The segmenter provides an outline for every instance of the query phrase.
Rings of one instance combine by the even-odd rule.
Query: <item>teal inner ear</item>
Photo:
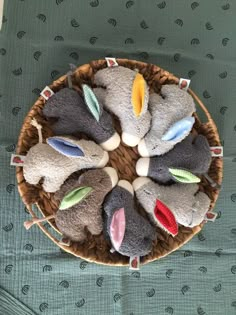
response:
[[[173,124],[162,137],[162,140],[165,141],[176,141],[182,138],[183,136],[188,134],[191,130],[195,121],[195,118],[193,117],[186,117],[182,119]]]
[[[84,85],[82,86],[84,95],[85,102],[89,109],[91,113],[97,121],[99,121],[101,112],[100,111],[100,106],[98,101],[94,93],[91,88],[87,85]]]
[[[200,178],[188,171],[180,169],[169,168],[169,171],[174,179],[178,182],[185,183],[198,183],[202,180]]]
[[[52,137],[47,139],[47,143],[53,148],[60,153],[66,156],[71,157],[79,157],[84,156],[84,153],[81,147],[80,146],[73,143],[68,140],[62,138]]]
[[[73,206],[81,201],[89,194],[93,191],[92,187],[82,186],[84,187],[80,187],[73,190],[67,194],[65,195],[60,204],[59,209],[60,210],[64,210],[69,208]]]

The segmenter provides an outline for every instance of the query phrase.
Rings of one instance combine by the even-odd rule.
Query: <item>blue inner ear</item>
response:
[[[190,132],[195,121],[195,118],[193,117],[186,117],[182,119],[173,124],[162,137],[162,140],[167,141],[176,141],[183,137],[183,136],[188,134]]]
[[[48,138],[47,141],[48,144],[57,151],[66,156],[71,157],[77,157],[84,156],[84,152],[82,150],[78,145],[74,144],[68,140],[60,138],[58,138],[52,137],[54,138]]]

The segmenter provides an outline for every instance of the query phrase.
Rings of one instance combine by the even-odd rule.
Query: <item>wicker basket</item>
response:
[[[98,236],[92,236],[88,231],[86,242],[82,244],[74,243],[69,247],[63,246],[59,242],[42,223],[37,223],[41,230],[56,244],[66,251],[74,255],[89,261],[109,265],[128,265],[128,258],[117,253],[110,253],[110,246],[104,238],[102,234]],[[45,192],[42,188],[41,184],[35,185],[30,185],[24,180],[22,167],[16,167],[16,173],[19,193],[29,212],[34,218],[35,214],[32,208],[34,202],[44,217],[56,212],[58,205],[52,194]],[[190,240],[190,239],[203,228],[203,224],[193,228],[188,228],[180,226],[178,235],[174,238],[158,228],[157,238],[154,242],[152,251],[146,256],[141,259],[141,263],[145,264],[165,256],[174,251]],[[43,135],[44,139],[52,135],[49,125],[43,116],[42,111],[45,101],[43,97],[39,97],[26,117],[23,124],[20,134],[17,147],[17,154],[25,155],[30,148],[38,142],[37,130],[30,123],[34,116],[43,126]],[[179,79],[168,72],[154,65],[136,61],[121,59],[117,59],[118,64],[133,69],[138,69],[149,85],[150,89],[158,93],[162,84],[178,84]],[[135,165],[139,155],[136,148],[130,148],[121,143],[119,147],[114,151],[109,153],[110,158],[109,165],[117,169],[120,179],[125,179],[131,182],[137,177],[135,170]],[[219,136],[215,124],[206,108],[197,96],[190,89],[188,90],[207,117],[207,122],[201,123],[197,115],[195,114],[196,121],[194,127],[193,132],[205,135],[209,142],[210,146],[220,146]],[[106,67],[106,60],[98,60],[82,66],[75,71],[72,78],[73,85],[75,89],[80,90],[81,83],[86,83],[93,86],[93,75],[99,70]],[[209,174],[214,181],[220,184],[222,180],[222,170],[223,164],[222,159],[216,158],[212,158]],[[200,185],[200,190],[205,192],[211,198],[211,209],[213,208],[218,197],[219,191],[210,186],[206,179],[203,177]],[[66,75],[53,82],[50,88],[55,92],[66,86]],[[60,238],[60,233],[52,219],[49,223],[58,233],[58,238]],[[120,125],[114,116],[116,130],[120,133]],[[139,211],[145,216],[143,209],[139,205]]]

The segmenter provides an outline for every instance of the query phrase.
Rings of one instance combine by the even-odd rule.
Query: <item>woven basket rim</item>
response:
[[[70,247],[64,246],[59,243],[58,239],[54,237],[42,223],[37,223],[40,229],[57,245],[65,251],[76,256],[91,262],[94,262],[105,265],[112,265],[121,266],[128,265],[128,261],[123,262],[113,261],[108,262],[93,258],[74,251]],[[145,67],[145,69],[149,66],[157,72],[161,71],[161,80],[168,80],[173,82],[173,84],[178,84],[179,78],[158,66],[134,60],[124,59],[116,59],[119,65],[127,66],[127,63],[131,69],[138,65],[140,68]],[[19,136],[16,150],[17,154],[21,154],[27,128],[30,124],[31,120],[39,108],[42,107],[45,102],[41,95],[36,101],[29,111],[24,120]],[[220,145],[219,135],[215,124],[205,105],[191,89],[187,90],[204,112],[208,120],[205,124],[214,140],[214,144]],[[189,241],[195,235],[201,230],[204,224],[203,223],[191,229],[192,232],[188,234],[183,241],[178,244],[178,242],[173,242],[173,248],[165,251],[161,255],[150,257],[141,263],[145,264],[166,256],[179,248]],[[32,217],[34,217],[35,213],[31,205],[24,202],[25,187],[22,186],[23,178],[23,172],[21,167],[16,167],[16,174],[19,193],[25,205]],[[105,60],[96,60],[86,64],[82,65],[77,68],[75,72],[76,76],[80,77],[81,73],[87,73],[90,71],[94,70],[93,66],[103,68],[107,65]],[[223,172],[223,160],[218,158],[215,161],[217,172],[217,182],[221,185]],[[53,90],[57,90],[65,85],[66,76],[65,74],[48,86]],[[212,207],[214,206],[219,194],[219,190],[214,194],[214,199],[212,202]],[[42,208],[36,203],[37,207],[44,217],[46,210]],[[49,224],[57,231],[58,231],[54,224],[49,221]]]

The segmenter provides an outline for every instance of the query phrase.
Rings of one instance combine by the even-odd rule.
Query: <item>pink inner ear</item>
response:
[[[124,208],[120,208],[122,209],[119,209],[114,213],[110,227],[110,234],[111,240],[113,245],[116,250],[119,250],[123,240],[125,232],[125,226],[126,224],[125,219],[125,215]]]
[[[154,214],[159,223],[172,235],[174,236],[177,235],[178,231],[178,225],[174,216],[170,209],[163,203],[159,200],[157,198],[156,202],[156,205],[154,210]]]

